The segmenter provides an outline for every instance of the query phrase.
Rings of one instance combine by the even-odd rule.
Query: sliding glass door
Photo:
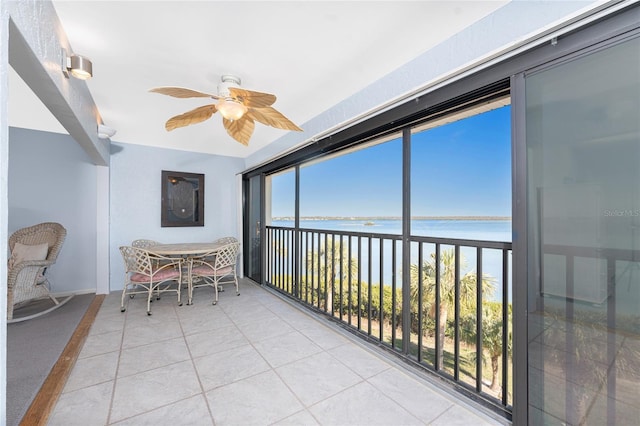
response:
[[[627,37],[527,74],[524,78],[525,103],[527,176],[527,322],[528,424],[637,424],[640,412],[640,38]]]
[[[246,216],[245,221],[245,230],[244,234],[245,238],[246,256],[245,265],[246,275],[253,280],[259,283],[262,283],[262,259],[261,238],[263,202],[262,179],[262,175],[257,175],[245,180],[245,212]]]

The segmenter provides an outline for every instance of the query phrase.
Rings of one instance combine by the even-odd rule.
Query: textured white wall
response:
[[[128,245],[135,239],[142,238],[155,240],[166,243],[185,242],[209,242],[223,236],[241,236],[237,219],[240,214],[236,175],[244,168],[244,161],[238,158],[203,154],[159,148],[152,148],[139,145],[114,143],[114,153],[111,158],[110,231],[110,287],[112,291],[123,288],[124,268],[119,246]],[[205,174],[205,215],[203,227],[161,227],[161,174],[162,170]]]
[[[96,167],[83,149],[68,135],[16,128],[9,128],[9,179],[8,230],[10,234],[20,228],[43,222],[59,222],[67,229],[67,235],[55,265],[48,270],[53,293],[80,292],[94,292],[96,288],[96,230],[97,226]]]

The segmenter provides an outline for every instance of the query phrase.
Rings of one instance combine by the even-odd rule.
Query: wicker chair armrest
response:
[[[56,262],[49,260],[30,260],[28,261],[24,261],[17,264],[8,271],[7,284],[10,289],[17,282],[19,277],[28,281],[33,281],[40,271],[44,268],[52,265]]]
[[[16,274],[23,269],[29,267],[38,267],[36,268],[48,267],[54,264],[56,262],[52,260],[48,260],[27,260],[13,265],[13,267],[9,270],[9,274],[16,273]]]

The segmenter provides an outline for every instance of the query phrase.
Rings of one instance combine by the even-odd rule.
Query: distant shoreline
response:
[[[465,220],[470,221],[511,221],[512,217],[500,216],[413,216],[411,220],[440,220],[463,221]],[[381,217],[377,216],[371,217],[372,216],[354,217],[334,217],[312,216],[310,217],[301,217],[300,220],[328,221],[328,220],[361,221],[392,220],[401,220],[401,217],[387,217],[385,216]],[[272,220],[277,221],[292,221],[296,219],[293,217],[273,217]]]

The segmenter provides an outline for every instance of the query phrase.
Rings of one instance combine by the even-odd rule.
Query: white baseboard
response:
[[[72,295],[80,295],[96,293],[96,289],[82,289],[84,290],[79,290],[63,292],[52,293],[53,296],[57,298],[60,297],[60,298],[65,297]]]

